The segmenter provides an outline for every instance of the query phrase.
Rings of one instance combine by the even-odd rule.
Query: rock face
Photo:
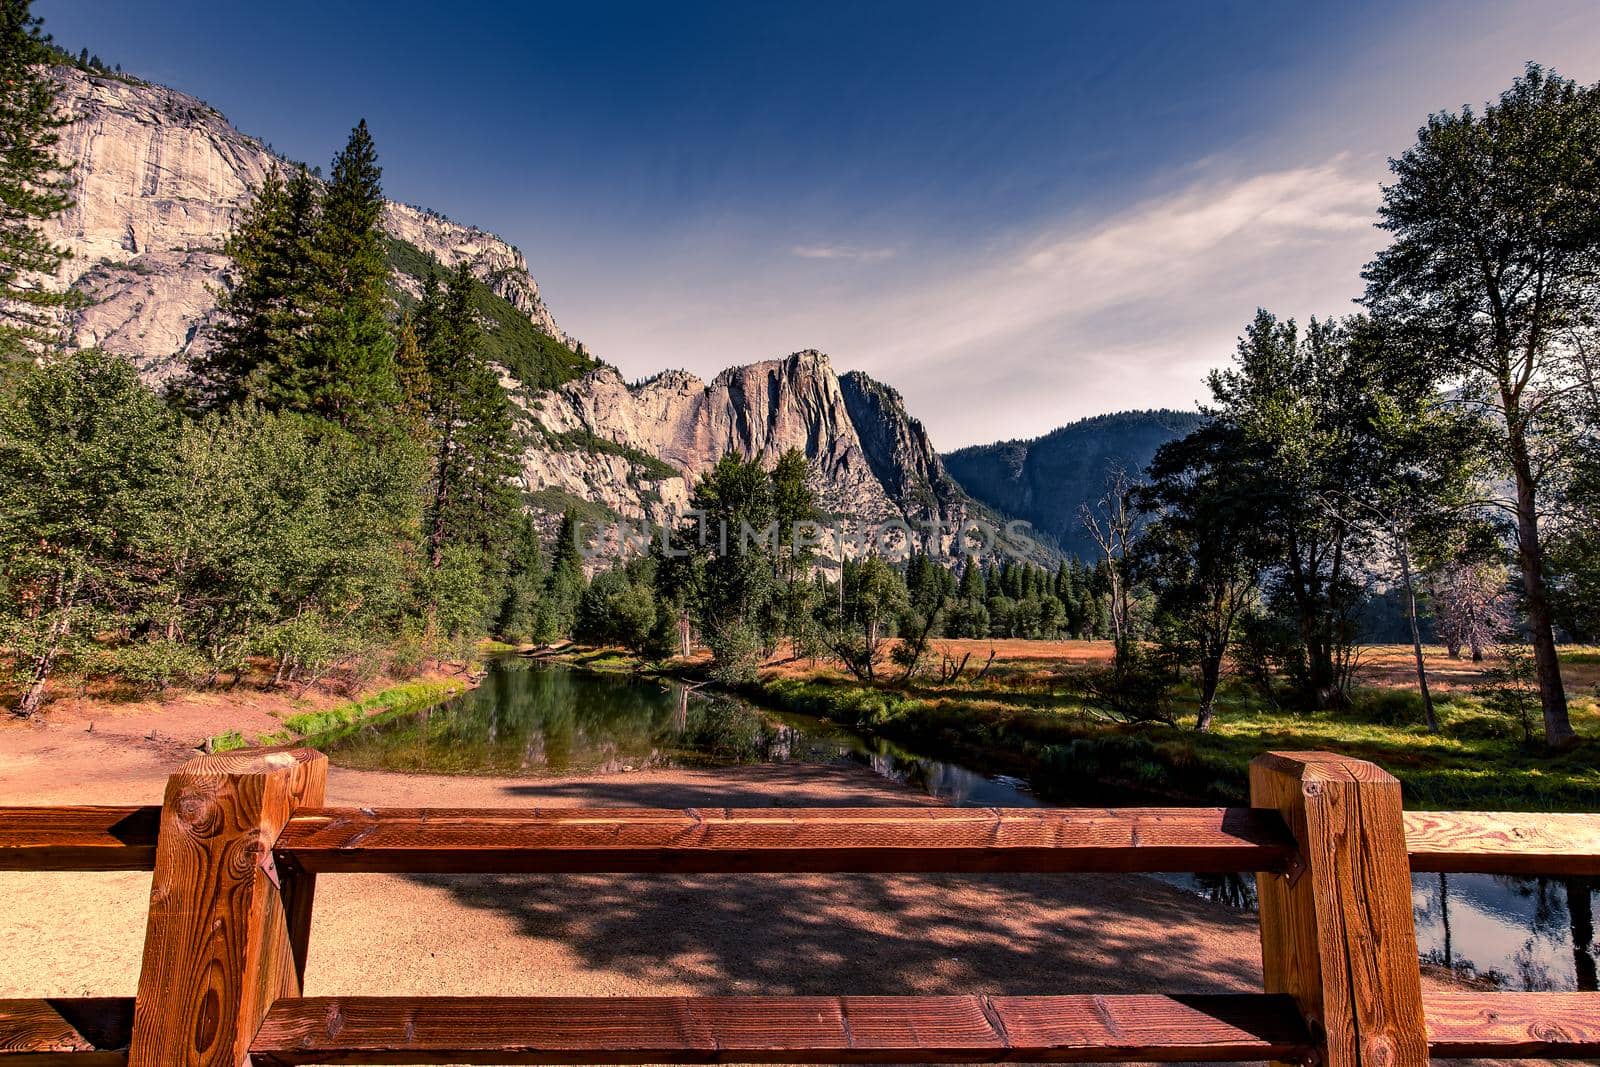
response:
[[[945,472],[920,423],[908,416],[897,393],[857,371],[838,377],[825,354],[807,350],[784,358],[730,368],[708,383],[683,371],[669,371],[629,386],[613,368],[603,367],[559,388],[518,400],[531,423],[537,426],[545,442],[527,449],[523,475],[531,493],[548,490],[602,504],[620,517],[663,521],[671,510],[686,508],[691,484],[728,452],[773,463],[784,450],[797,447],[811,463],[813,484],[826,511],[870,524],[902,519],[917,529],[931,520],[957,524],[973,516],[971,503]],[[616,443],[623,455],[582,453],[569,446],[594,436]],[[628,461],[627,453],[656,458],[678,472],[668,477],[655,465]]]
[[[133,357],[149,379],[165,379],[205,348],[218,291],[227,284],[228,260],[220,253],[240,209],[274,163],[288,169],[263,143],[236,130],[219,112],[192,96],[132,79],[57,67],[61,107],[74,121],[61,132],[60,155],[75,167],[77,205],[47,228],[52,240],[73,250],[57,282],[86,291],[96,301],[74,320],[73,341],[80,346],[96,345]],[[412,206],[390,203],[384,223],[391,235],[409,242],[451,267],[466,259],[478,277],[545,331],[566,342],[528,270],[522,253],[498,237]]]

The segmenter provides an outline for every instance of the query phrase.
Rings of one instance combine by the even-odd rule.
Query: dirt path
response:
[[[500,876],[454,877],[351,875],[320,880],[308,976],[310,993],[488,994],[1053,992],[1258,989],[1258,948],[1253,920],[1146,878],[998,876]],[[328,798],[332,804],[512,806],[523,805],[873,805],[929,802],[860,768],[764,766],[728,771],[655,771],[599,778],[520,780],[411,776],[333,769]],[[135,989],[149,884],[148,874],[0,873],[0,944],[6,945],[0,995],[118,995]],[[73,726],[0,727],[0,796],[4,803],[150,803],[159,799],[164,778],[193,751],[134,726],[114,733]]]

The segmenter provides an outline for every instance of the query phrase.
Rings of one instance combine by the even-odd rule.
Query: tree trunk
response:
[[[1600,991],[1600,979],[1593,947],[1594,933],[1591,885],[1587,879],[1569,878],[1564,881],[1572,938],[1577,990],[1585,992]]]
[[[1427,681],[1423,648],[1417,614],[1417,601],[1413,575],[1409,559],[1409,546],[1402,537],[1396,537],[1396,553],[1399,560],[1406,599],[1408,619],[1411,633],[1416,672],[1427,726],[1430,733],[1439,733],[1439,724]]]
[[[1546,743],[1552,747],[1564,748],[1576,743],[1577,738],[1571,726],[1553,631],[1552,613],[1545,582],[1542,547],[1538,527],[1535,483],[1520,414],[1514,406],[1509,405],[1506,412],[1513,472],[1515,476],[1517,495],[1516,506],[1518,550],[1525,606],[1540,693]]]
[[[53,613],[42,648],[35,658],[22,696],[13,711],[20,717],[30,717],[38,711],[43,704],[49,679],[59,656],[61,644],[71,631],[71,613],[75,605],[79,582],[76,571],[70,577],[64,573],[58,575]]]
[[[1214,716],[1215,697],[1219,686],[1220,674],[1220,655],[1214,658],[1207,654],[1205,662],[1201,663],[1201,693],[1195,728],[1199,732],[1209,732]]]
[[[1441,925],[1443,942],[1443,961],[1447,971],[1454,972],[1452,933],[1449,906],[1450,901],[1449,894],[1448,877],[1445,872],[1439,872],[1439,890]]]

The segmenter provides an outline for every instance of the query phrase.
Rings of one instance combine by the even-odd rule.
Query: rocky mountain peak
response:
[[[221,252],[242,208],[273,166],[286,170],[298,165],[277,157],[266,144],[235,129],[217,109],[185,93],[118,75],[100,75],[62,66],[53,72],[62,89],[58,105],[73,120],[62,132],[58,153],[74,167],[76,205],[46,227],[49,238],[72,251],[56,283],[85,291],[94,301],[73,322],[73,342],[131,356],[149,378],[160,380],[176,373],[204,349],[215,312],[216,292],[227,286],[229,261]],[[570,344],[542,299],[521,252],[499,237],[418,207],[390,202],[384,219],[387,232],[450,268],[465,260],[480,280],[537,327]]]

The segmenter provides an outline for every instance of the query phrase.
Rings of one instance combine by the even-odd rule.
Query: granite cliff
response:
[[[504,368],[502,381],[519,415],[526,444],[522,486],[528,506],[551,519],[574,507],[590,516],[659,520],[687,506],[692,481],[728,452],[772,462],[787,448],[799,448],[812,463],[812,481],[827,511],[866,522],[955,523],[993,516],[972,502],[947,473],[921,425],[907,414],[898,392],[858,372],[836,375],[827,356],[812,350],[725,370],[708,383],[677,370],[629,385],[614,368],[595,362],[557,325],[519,249],[494,234],[413,206],[390,202],[386,215],[397,304],[407,304],[429,269],[467,262],[483,287],[477,302],[490,356]],[[147,379],[159,383],[180,374],[206,347],[219,291],[230,283],[230,260],[222,251],[242,207],[272,166],[290,167],[263,142],[235,129],[220,112],[192,96],[130,77],[58,67],[62,109],[72,118],[59,149],[76,172],[76,206],[50,225],[49,237],[73,251],[57,280],[93,298],[71,323],[72,342],[131,356]]]

